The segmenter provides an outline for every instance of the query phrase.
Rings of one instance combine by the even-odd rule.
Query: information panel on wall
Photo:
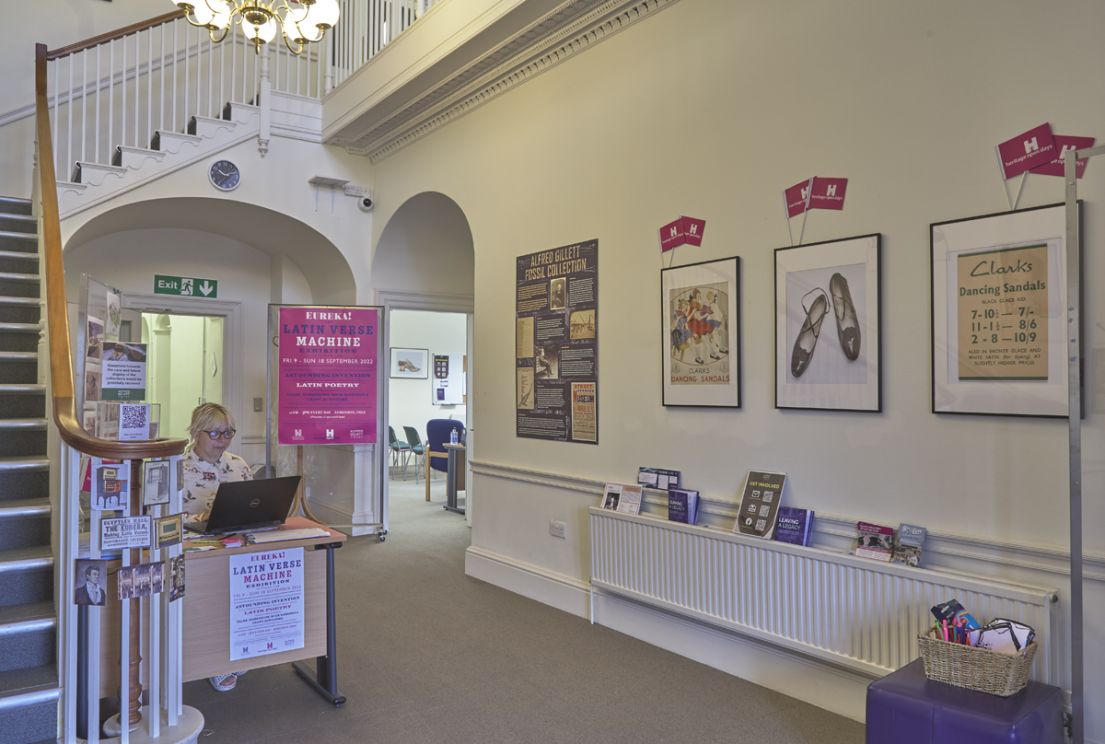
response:
[[[380,309],[374,307],[298,306],[280,306],[277,331],[278,439],[279,444],[362,444],[377,442],[377,366],[379,350]]]
[[[516,281],[516,433],[518,437],[598,444],[598,337],[598,310],[597,239],[518,257]]]

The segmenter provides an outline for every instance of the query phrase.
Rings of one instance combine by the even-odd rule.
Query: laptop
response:
[[[183,526],[190,531],[208,535],[214,535],[272,528],[285,523],[302,476],[295,475],[266,479],[224,482],[219,485],[209,518],[205,521],[188,522]]]

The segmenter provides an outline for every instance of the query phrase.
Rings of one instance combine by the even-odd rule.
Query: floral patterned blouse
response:
[[[186,514],[193,516],[199,515],[210,510],[220,482],[248,480],[252,479],[252,473],[244,458],[225,451],[214,464],[201,459],[190,446],[182,457],[183,481],[183,507]]]

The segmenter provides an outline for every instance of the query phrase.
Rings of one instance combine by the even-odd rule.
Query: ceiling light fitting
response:
[[[299,56],[309,44],[321,42],[327,30],[333,28],[340,15],[338,0],[170,0],[184,12],[186,19],[191,25],[208,29],[213,42],[222,42],[234,24],[238,24],[246,38],[255,46],[255,51],[259,53],[262,46],[274,40],[280,31],[288,50]]]

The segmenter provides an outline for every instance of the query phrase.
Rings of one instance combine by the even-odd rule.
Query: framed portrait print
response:
[[[1065,205],[1060,204],[931,224],[932,412],[1047,417],[1067,417],[1068,407],[1068,365],[1067,358]]]
[[[395,378],[427,379],[429,375],[429,354],[428,349],[402,348],[394,347],[390,350],[390,377]]]
[[[880,234],[874,234],[775,250],[775,406],[781,408],[876,412],[881,410]]]
[[[739,256],[661,270],[662,348],[662,401],[665,406],[741,407],[741,366],[739,328],[740,266]]]

